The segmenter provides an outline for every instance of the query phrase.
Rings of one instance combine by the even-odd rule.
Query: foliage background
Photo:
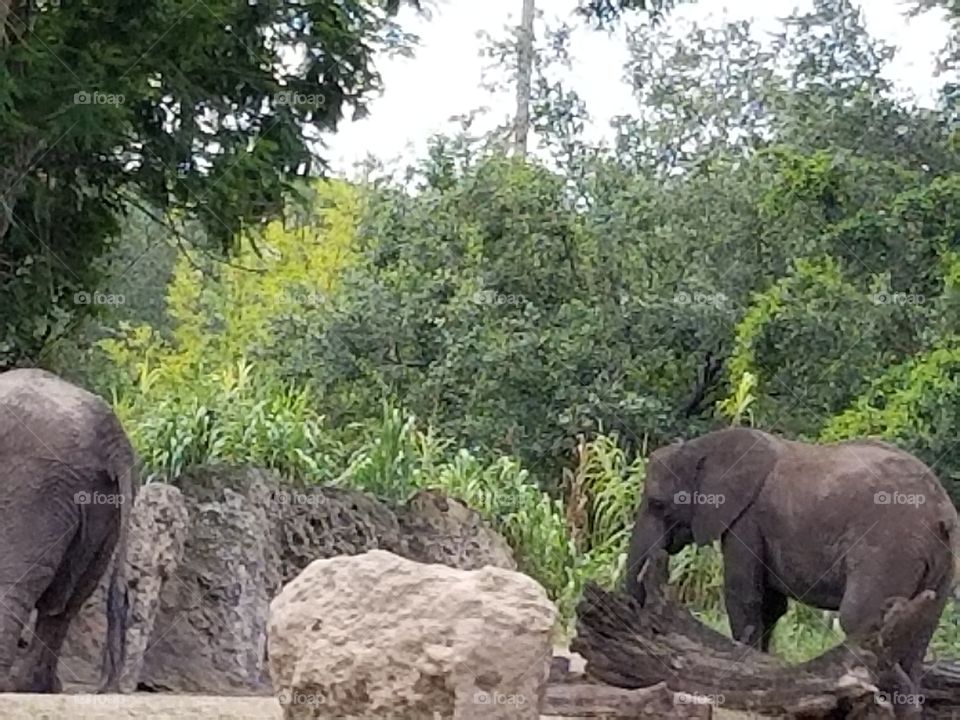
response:
[[[204,223],[186,223],[175,233],[152,222],[149,206],[127,214],[120,228],[121,243],[97,260],[100,285],[129,299],[121,306],[102,308],[60,341],[44,345],[47,364],[112,398],[141,452],[150,477],[175,480],[188,464],[218,460],[257,462],[280,470],[296,483],[342,483],[400,502],[421,487],[442,487],[480,509],[509,540],[523,569],[541,581],[569,619],[584,581],[617,582],[649,450],[735,421],[814,442],[877,434],[917,454],[937,470],[955,499],[960,499],[960,327],[960,159],[951,66],[938,107],[929,110],[895,93],[882,75],[894,52],[868,34],[850,0],[817,0],[814,11],[789,17],[771,41],[741,22],[711,28],[632,24],[627,74],[637,99],[637,113],[617,119],[615,143],[595,145],[582,137],[587,110],[574,89],[556,80],[555,70],[569,59],[566,27],[551,27],[537,50],[533,112],[541,147],[536,160],[508,158],[500,134],[476,138],[468,131],[434,138],[427,154],[410,168],[370,166],[363,180],[306,180],[291,187],[283,217],[233,237],[238,251],[228,262],[204,251],[212,240]],[[722,628],[721,571],[715,549],[681,552],[671,568],[682,597],[707,621]],[[829,615],[795,605],[777,630],[776,650],[792,658],[809,657],[838,639]],[[949,610],[933,645],[938,653],[957,647],[957,615]],[[491,39],[490,58],[506,57],[510,44]],[[151,247],[135,276],[122,270]]]

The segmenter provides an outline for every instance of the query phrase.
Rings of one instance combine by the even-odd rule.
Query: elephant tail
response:
[[[124,434],[123,441],[114,454],[111,473],[116,483],[121,500],[119,504],[119,528],[108,589],[106,608],[107,634],[102,661],[100,693],[119,693],[122,674],[125,663],[126,638],[129,603],[125,569],[127,556],[130,519],[140,482],[136,455]]]
[[[960,582],[960,525],[955,522],[950,532],[950,540],[949,545],[951,549],[952,559],[952,564],[949,586],[955,594],[958,582]]]

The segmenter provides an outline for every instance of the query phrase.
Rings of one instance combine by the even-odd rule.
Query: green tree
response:
[[[655,21],[661,20],[667,12],[686,0],[581,0],[578,10],[584,16],[604,25],[617,21],[625,12],[638,11],[644,11]]]
[[[275,0],[253,3],[219,0],[203,3],[56,3],[22,0],[3,3],[0,21],[0,153],[5,160],[0,179],[0,304],[5,308],[0,336],[0,366],[35,358],[45,342],[63,332],[75,315],[95,308],[84,300],[100,291],[100,268],[93,262],[120,230],[120,217],[130,205],[153,208],[178,219],[197,218],[213,248],[230,250],[238,238],[279,213],[296,177],[324,172],[323,161],[314,152],[324,133],[333,132],[346,111],[363,114],[366,99],[381,83],[372,61],[381,50],[408,49],[414,39],[401,31],[389,13],[397,10],[397,0],[384,5],[378,0]]]

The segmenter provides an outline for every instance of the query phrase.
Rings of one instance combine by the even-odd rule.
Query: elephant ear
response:
[[[699,545],[708,544],[718,539],[741,515],[752,504],[777,461],[778,443],[776,438],[765,433],[744,428],[732,428],[711,433],[686,444],[685,451],[694,454],[688,461],[696,468],[693,486],[699,494],[695,497],[691,525],[694,542]]]

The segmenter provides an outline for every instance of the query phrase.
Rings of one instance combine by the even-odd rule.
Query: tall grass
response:
[[[539,581],[558,605],[563,619],[569,623],[584,583],[591,578],[610,586],[621,577],[634,503],[641,488],[644,466],[642,459],[629,463],[614,438],[601,436],[591,443],[583,443],[575,471],[579,497],[586,510],[580,539],[568,516],[569,497],[553,497],[539,489],[514,457],[484,460],[419,426],[414,418],[386,405],[380,419],[336,430],[327,427],[323,417],[314,412],[309,392],[270,379],[253,364],[241,361],[234,367],[184,376],[143,362],[130,382],[114,388],[114,403],[143,461],[147,478],[176,482],[186,466],[219,462],[250,463],[273,469],[295,482],[336,484],[363,490],[391,503],[403,503],[420,489],[437,488],[480,512],[510,543],[520,569]]]
[[[261,376],[252,364],[242,361],[231,367],[194,375],[188,379],[160,367],[142,363],[132,384],[113,387],[114,404],[137,449],[145,469],[145,479],[174,481],[191,465],[221,462],[253,463],[282,473],[294,481],[329,482],[342,465],[345,452],[340,438],[325,426],[324,418],[313,412],[311,398],[306,391]]]
[[[473,507],[503,535],[512,548],[520,570],[539,581],[559,607],[562,631],[569,632],[584,584],[591,579],[611,588],[622,579],[634,509],[643,486],[645,459],[628,460],[615,436],[601,435],[588,442],[581,439],[559,496],[554,497],[537,488],[516,458],[483,459],[420,426],[415,418],[385,404],[380,419],[336,430],[327,426],[307,391],[272,380],[251,363],[239,362],[233,367],[193,375],[189,380],[143,362],[132,381],[114,389],[114,403],[140,454],[148,479],[176,480],[187,466],[217,462],[250,463],[275,470],[293,482],[335,484],[368,492],[390,503],[403,503],[421,489],[439,489]],[[680,597],[703,622],[730,634],[723,608],[722,559],[716,547],[687,548],[671,560],[670,578]],[[843,640],[830,615],[793,602],[774,635],[774,651],[792,661],[807,660]],[[951,603],[932,642],[932,654],[955,655],[960,642],[960,621]]]

